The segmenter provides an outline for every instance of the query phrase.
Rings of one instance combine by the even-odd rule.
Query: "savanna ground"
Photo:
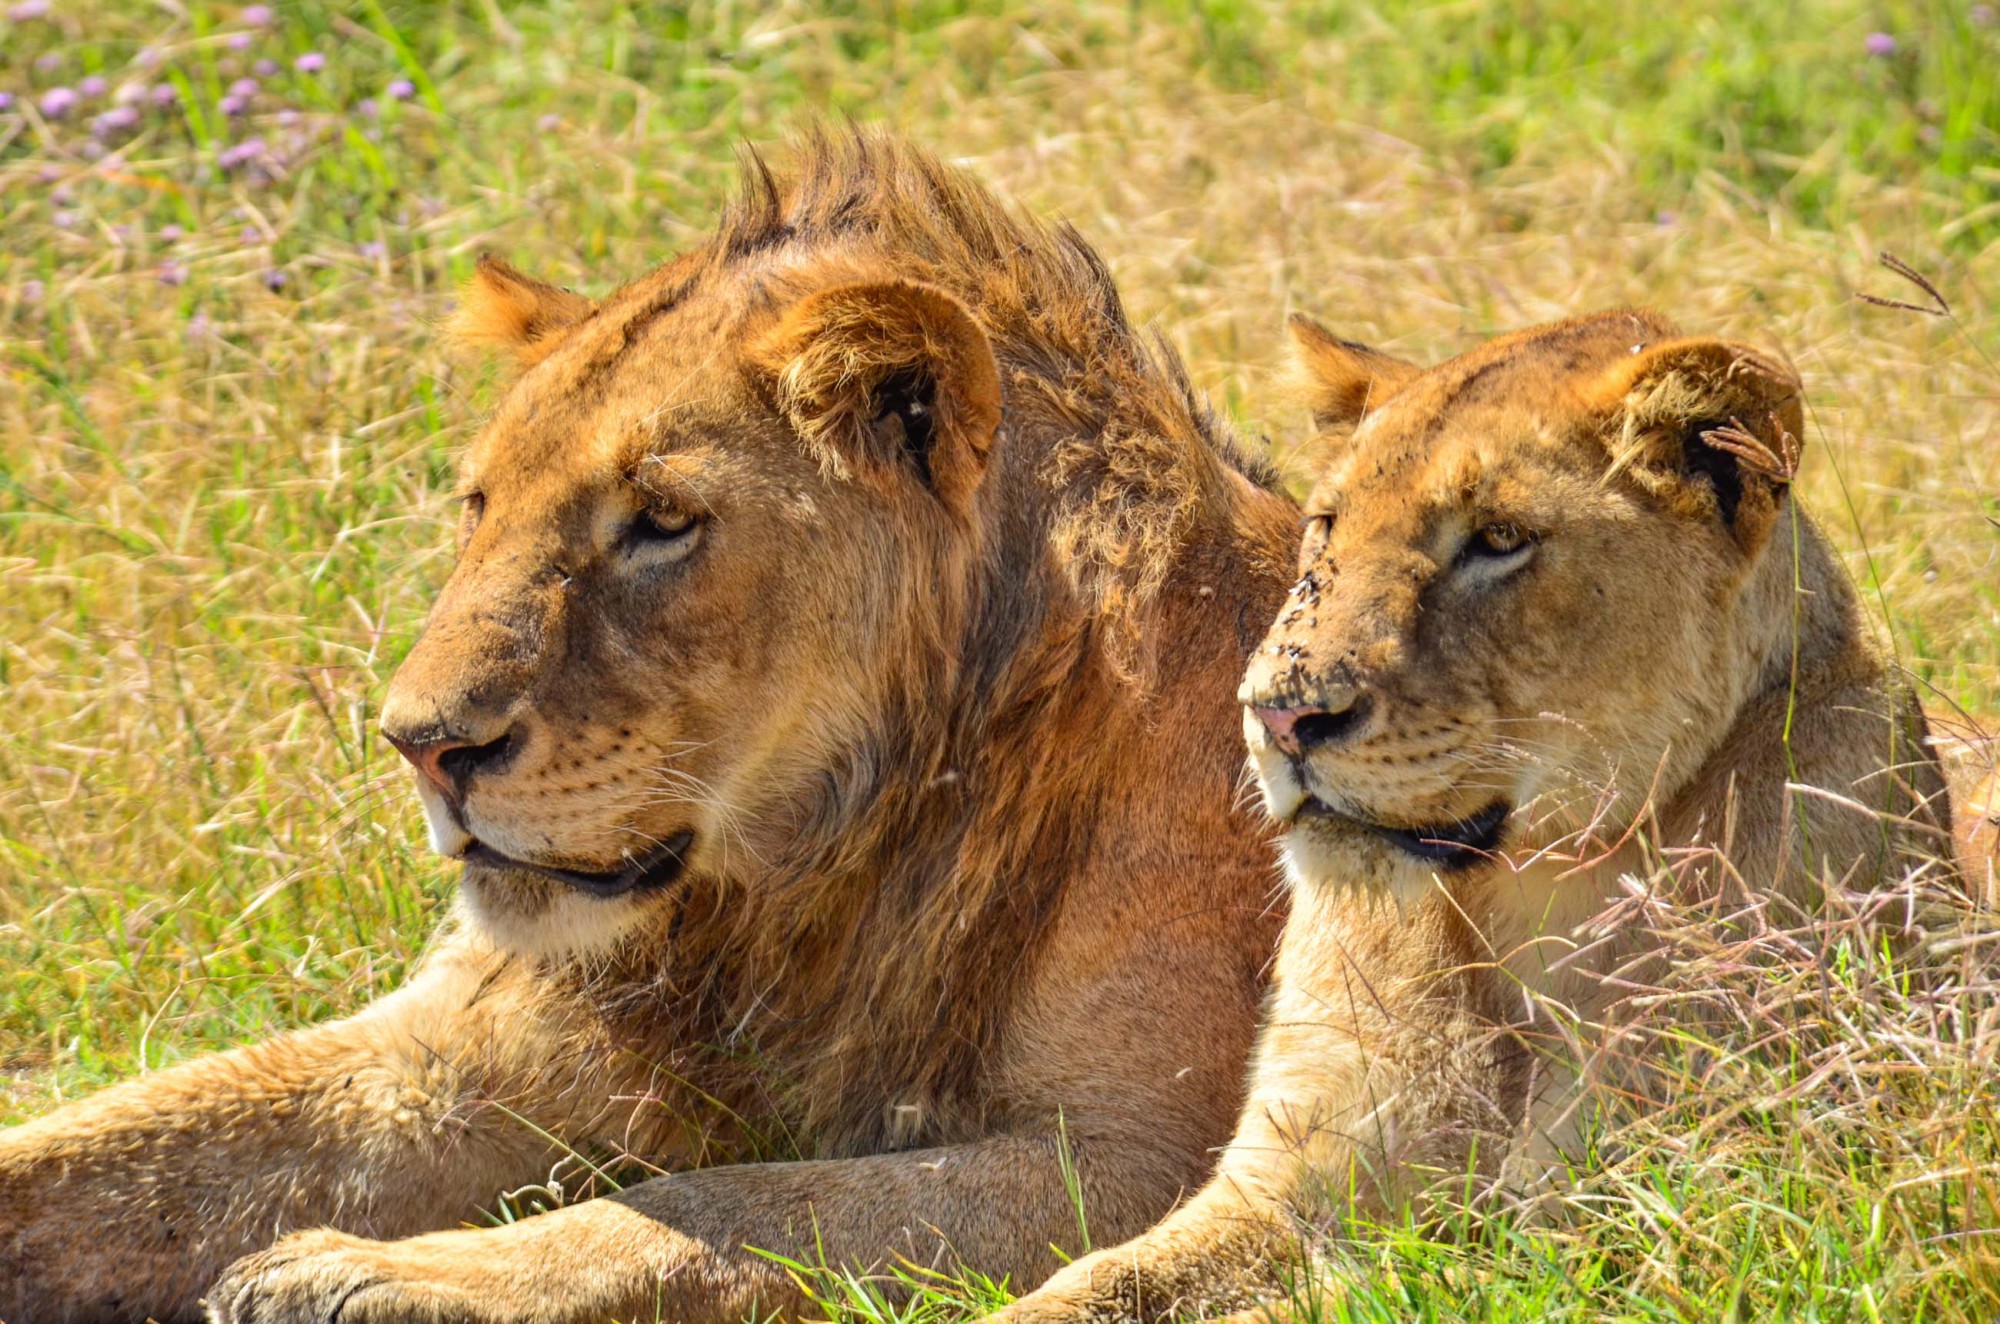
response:
[[[1812,404],[1801,488],[1840,546],[1902,661],[1942,704],[2000,711],[2000,77],[2000,17],[1987,5],[1810,0],[1741,7],[1654,0],[1642,20],[1585,0],[1317,5],[1266,0],[1010,4],[457,0],[230,6],[28,0],[0,30],[0,584],[0,1115],[18,1119],[117,1077],[354,1008],[397,983],[451,892],[451,869],[428,855],[403,767],[373,729],[374,706],[449,564],[451,459],[496,393],[491,371],[446,352],[434,324],[481,249],[598,293],[704,231],[731,185],[736,150],[826,113],[901,126],[1041,213],[1068,216],[1106,253],[1137,316],[1161,324],[1221,404],[1306,476],[1305,418],[1280,390],[1283,313],[1305,309],[1347,335],[1431,359],[1493,332],[1626,301],[1656,304],[1691,328],[1776,346],[1800,368]],[[1857,923],[1690,922],[1666,913],[1701,975],[1658,994],[1704,1003],[1648,1049],[1696,1088],[1644,1119],[1556,1211],[1461,1222],[1442,1243],[1383,1228],[1349,1251],[1352,1293],[1320,1309],[1351,1318],[1993,1318],[2000,1298],[2000,1158],[1992,1064],[2000,1019],[1978,936],[1942,943],[1946,975],[1917,981]],[[1930,302],[1875,261],[1885,248],[1929,275],[1953,310],[1939,317],[1864,303],[1861,293]],[[895,1310],[959,1314],[991,1289],[943,1284]],[[871,1288],[824,1279],[846,1312],[887,1313]]]

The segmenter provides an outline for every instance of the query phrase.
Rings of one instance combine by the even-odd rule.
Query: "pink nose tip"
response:
[[[1332,695],[1323,704],[1294,707],[1251,705],[1250,710],[1266,729],[1274,745],[1289,755],[1298,756],[1319,747],[1353,739],[1365,724],[1371,707],[1370,698],[1358,692],[1350,691],[1344,694]]]
[[[1300,752],[1300,744],[1296,728],[1299,720],[1316,710],[1312,709],[1259,706],[1252,706],[1252,712],[1265,728],[1276,745],[1288,753],[1296,754]]]
[[[448,794],[456,789],[453,778],[444,763],[444,756],[452,751],[471,747],[469,742],[446,739],[425,741],[401,739],[394,735],[388,735],[389,741],[418,771],[427,781]]]

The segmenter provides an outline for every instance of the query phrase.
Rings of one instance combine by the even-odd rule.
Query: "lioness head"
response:
[[[457,333],[513,352],[523,369],[463,460],[458,562],[385,702],[383,730],[415,766],[435,849],[465,860],[464,893],[475,916],[505,944],[545,954],[591,949],[620,936],[686,873],[748,869],[814,830],[856,748],[898,693],[936,683],[978,528],[972,514],[1000,414],[1000,386],[988,337],[961,301],[872,257],[819,252],[793,259],[709,250],[688,256],[596,304],[484,260],[464,297]]]
[[[1687,337],[1653,313],[1616,312],[1509,335],[1427,371],[1333,336],[1301,318],[1294,325],[1322,428],[1349,430],[1307,503],[1298,581],[1251,665],[1241,691],[1247,737],[1271,813],[1293,827],[1289,848],[1302,871],[1403,885],[1476,863],[1503,848],[1537,849],[1591,834],[1614,836],[1648,797],[1670,796],[1716,747],[1783,634],[1757,568],[1783,549],[1774,544],[1802,429],[1797,379],[1767,355],[1741,344]]]

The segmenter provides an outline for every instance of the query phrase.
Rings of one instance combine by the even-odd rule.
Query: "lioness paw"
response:
[[[210,1324],[468,1324],[480,1317],[471,1302],[445,1286],[398,1277],[389,1245],[323,1229],[289,1236],[268,1249],[232,1264],[204,1300]]]

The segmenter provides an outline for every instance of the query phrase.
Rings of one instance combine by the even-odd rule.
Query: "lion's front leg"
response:
[[[608,1199],[504,1227],[432,1233],[399,1241],[374,1241],[327,1230],[297,1233],[232,1265],[204,1296],[209,1320],[222,1324],[540,1324],[556,1321],[671,1320],[667,1287],[683,1274],[701,1274],[705,1248]],[[730,1292],[737,1319],[753,1317],[758,1291]],[[774,1298],[785,1285],[774,1276],[758,1285]]]
[[[777,1313],[793,1316],[811,1308],[787,1273],[757,1250],[868,1272],[906,1261],[948,1270],[963,1266],[1021,1283],[1037,1282],[1056,1263],[1051,1244],[1074,1244],[1078,1232],[1054,1142],[1008,1137],[955,1147],[833,1161],[758,1164],[709,1169],[658,1178],[625,1191],[500,1227],[430,1234],[398,1242],[371,1242],[319,1232],[294,1236],[233,1266],[207,1296],[212,1319],[230,1324],[424,1324],[445,1320],[492,1324],[594,1324],[606,1320],[671,1320],[681,1324],[727,1324]],[[1173,1197],[1156,1189],[1156,1158],[1108,1145],[1102,1157],[1078,1144],[1075,1161],[1112,1235],[1137,1230]]]
[[[1377,1216],[1402,1207],[1438,1179],[1464,1175],[1475,1153],[1474,1137],[1498,1130],[1504,1150],[1512,1116],[1526,1100],[1506,1055],[1494,1052],[1495,1029],[1475,1008],[1490,1001],[1473,983],[1486,972],[1459,973],[1465,956],[1421,923],[1395,927],[1367,909],[1367,899],[1327,898],[1301,888],[1281,950],[1272,1006],[1258,1044],[1238,1129],[1210,1182],[1196,1197],[1134,1241],[1079,1260],[1001,1313],[1005,1324],[1210,1318],[1281,1303],[1301,1282],[1313,1238],[1337,1235],[1357,1214]],[[1405,911],[1414,920],[1433,919],[1443,902],[1428,901]]]
[[[504,1074],[503,1049],[533,1039],[526,1025],[503,1035],[467,1004],[473,989],[491,986],[487,963],[446,953],[409,987],[356,1017],[191,1062],[112,1087],[0,1135],[0,1319],[19,1324],[196,1319],[201,1293],[229,1263],[292,1228],[332,1224],[385,1237],[458,1224],[501,1190],[546,1171],[548,1141],[497,1110],[470,1106]],[[482,1006],[501,1011],[506,999],[490,995]]]

